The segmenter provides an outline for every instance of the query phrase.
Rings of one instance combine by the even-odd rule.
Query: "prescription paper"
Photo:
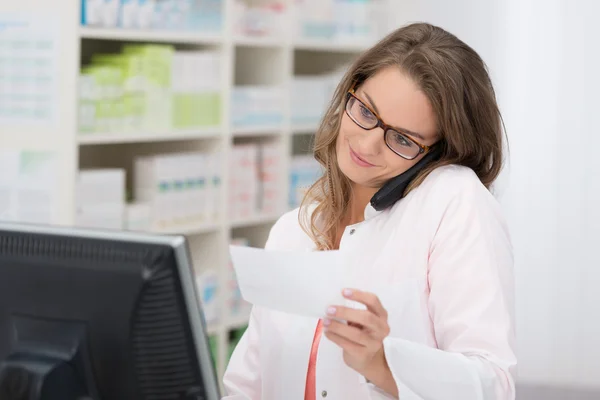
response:
[[[230,252],[241,293],[245,300],[254,305],[274,310],[303,316],[319,318],[324,317],[328,306],[345,303],[341,292],[345,287],[345,277],[343,265],[339,251],[276,251],[231,245]]]

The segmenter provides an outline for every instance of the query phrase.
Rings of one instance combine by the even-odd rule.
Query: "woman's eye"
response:
[[[362,117],[369,120],[373,120],[374,119],[374,115],[373,114],[369,109],[362,105],[360,105],[360,112]]]
[[[410,147],[414,144],[401,134],[397,133],[394,134],[394,139],[396,143],[402,146],[406,147]]]

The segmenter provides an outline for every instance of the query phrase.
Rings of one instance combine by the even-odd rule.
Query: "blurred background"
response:
[[[310,155],[311,139],[339,78],[355,57],[390,31],[410,22],[425,21],[444,27],[475,48],[488,64],[505,120],[510,148],[507,165],[495,189],[509,222],[514,245],[517,286],[517,321],[519,364],[519,399],[600,399],[600,254],[600,160],[595,151],[600,145],[598,101],[600,60],[596,19],[600,5],[592,0],[489,0],[1,0],[0,5],[0,220],[185,234],[190,241],[217,368],[222,375],[232,350],[247,324],[249,308],[239,296],[228,255],[229,243],[263,246],[271,226],[282,213],[297,206],[304,190],[322,172]]]

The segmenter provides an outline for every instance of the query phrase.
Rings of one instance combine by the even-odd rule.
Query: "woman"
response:
[[[484,62],[471,48],[444,30],[427,24],[413,24],[391,34],[357,60],[340,83],[316,137],[314,153],[326,172],[309,191],[300,209],[284,215],[271,230],[266,248],[281,250],[341,250],[352,286],[343,292],[347,303],[332,305],[320,321],[254,307],[248,329],[234,353],[224,378],[228,399],[403,399],[457,400],[514,399],[515,341],[513,330],[513,261],[509,236],[499,206],[489,190],[502,168],[503,132],[501,118]],[[416,176],[401,193],[387,192],[390,183],[416,172]]]

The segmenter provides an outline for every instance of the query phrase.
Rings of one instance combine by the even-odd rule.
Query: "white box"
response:
[[[101,25],[104,27],[115,27],[118,25],[120,14],[120,7],[121,5],[120,0],[103,0],[102,8],[101,13]]]
[[[219,152],[220,153],[214,153],[210,160],[211,182],[211,192],[210,197],[212,200],[212,217],[214,221],[219,221],[223,216],[224,211],[226,211],[226,206],[222,205],[223,197],[223,173],[224,167],[223,158],[223,154]]]
[[[193,183],[188,193],[186,193],[187,203],[186,207],[191,220],[199,224],[206,223],[208,219],[207,205],[208,201],[207,197],[208,189],[208,174],[207,167],[209,155],[203,154],[196,154],[190,157],[188,166],[189,174],[189,180]]]
[[[153,21],[155,14],[157,6],[157,0],[133,0],[138,2],[137,9],[137,18],[136,23],[138,28],[143,29],[147,29],[152,27]]]
[[[132,231],[143,232],[149,232],[152,228],[152,208],[150,204],[144,203],[133,203],[127,205],[125,209],[125,229]]]
[[[104,0],[84,0],[83,5],[83,21],[85,25],[90,26],[99,26],[102,24],[104,4]]]
[[[124,204],[117,203],[113,204],[108,203],[106,204],[95,204],[79,205],[76,210],[75,223],[76,226],[84,228],[90,228],[120,230],[124,228],[124,214],[125,208]]]
[[[211,269],[203,272],[196,276],[197,291],[198,291],[200,303],[207,323],[212,324],[219,322],[219,304],[218,300],[219,284],[218,274],[216,270]]]
[[[162,230],[205,223],[210,221],[209,208],[213,207],[213,214],[217,206],[218,197],[211,200],[210,174],[220,174],[220,162],[217,157],[210,154],[197,152],[155,156],[138,158],[135,162],[134,181],[134,195],[136,200],[149,203],[152,208],[152,223],[153,229]],[[219,188],[215,194],[220,194]],[[213,168],[218,171],[210,172]]]
[[[76,187],[76,205],[105,204],[123,204],[125,200],[125,170],[121,169],[89,169],[80,171],[77,176]]]
[[[281,155],[278,144],[265,144],[261,146],[260,159],[260,183],[261,187],[260,196],[260,210],[263,214],[272,215],[278,214],[281,210],[283,203],[283,191],[281,185],[282,180],[281,171],[282,162]]]
[[[174,187],[173,169],[169,154],[165,156],[153,156],[136,158],[134,162],[134,196],[136,200],[149,203],[152,208],[152,230],[163,230],[173,226],[175,217],[174,214],[175,205],[173,203],[176,198]]]
[[[172,181],[174,185],[173,196],[173,209],[172,207],[173,223],[178,226],[190,225],[189,217],[191,213],[190,212],[188,202],[188,197],[189,191],[186,187],[186,183],[188,176],[191,172],[189,166],[188,161],[191,155],[185,154],[177,154],[179,155],[174,155],[168,159],[172,176]]]
[[[295,156],[292,158],[290,172],[289,205],[291,208],[295,208],[299,206],[308,188],[322,176],[323,172],[322,166],[315,160],[313,156],[307,155],[303,155],[301,156]]]
[[[139,9],[137,0],[121,0],[120,15],[119,22],[119,26],[126,29],[137,28],[138,25],[137,22],[139,15]]]
[[[232,149],[231,166],[230,197],[229,201],[230,209],[230,219],[237,220],[249,218],[257,214],[259,210],[258,204],[260,191],[258,162],[259,158],[259,147],[255,144],[246,144],[242,145],[237,145]]]
[[[203,197],[204,215],[207,222],[215,222],[219,220],[218,211],[220,206],[219,201],[220,187],[220,183],[216,181],[216,176],[220,174],[219,161],[220,154],[215,153],[211,154],[207,154],[203,161],[203,165],[199,169],[203,174],[203,180],[204,182],[202,195]]]

